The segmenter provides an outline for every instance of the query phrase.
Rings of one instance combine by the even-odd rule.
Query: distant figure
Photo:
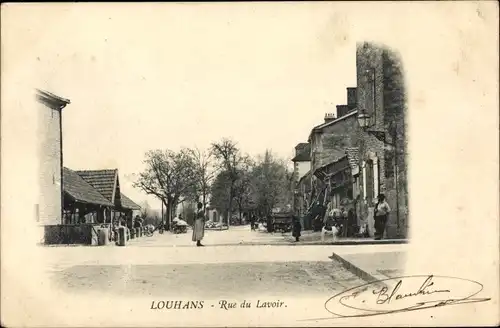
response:
[[[142,225],[142,220],[138,215],[135,217],[134,224],[134,228],[140,228]]]
[[[295,241],[298,242],[300,241],[301,233],[302,225],[301,227],[300,219],[298,216],[294,215],[292,217],[292,236],[295,237]]]
[[[252,231],[255,230],[255,226],[256,220],[255,215],[251,215],[250,218],[250,226]]]
[[[205,246],[201,244],[201,240],[203,239],[204,235],[205,221],[205,217],[203,209],[203,204],[200,202],[198,202],[197,207],[198,211],[195,218],[193,229],[192,241],[195,241],[198,247],[203,246]]]
[[[378,198],[378,202],[375,206],[374,212],[375,226],[375,240],[379,240],[383,238],[389,213],[391,210],[388,204],[385,200],[385,194],[379,194],[377,198]]]

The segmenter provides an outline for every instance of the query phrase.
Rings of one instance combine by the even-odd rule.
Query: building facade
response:
[[[56,225],[62,223],[63,176],[62,171],[63,156],[62,149],[62,111],[71,101],[60,97],[48,92],[40,90],[36,90],[36,99],[38,106],[38,133],[37,131],[39,165],[38,170],[39,197],[38,202],[35,206],[37,223],[42,226],[49,225]]]
[[[366,125],[362,130],[358,142],[359,149],[362,190],[362,198],[369,216],[372,217],[377,195],[381,193],[385,195],[392,210],[387,227],[386,233],[388,238],[401,238],[407,236],[408,224],[408,203],[406,142],[406,103],[403,72],[400,58],[396,53],[385,47],[369,43],[363,43],[358,46],[356,56],[357,86],[357,102],[358,112],[366,117]]]
[[[322,203],[329,201],[328,196],[324,191],[327,186],[326,181],[318,173],[321,169],[330,164],[336,162],[346,155],[346,149],[356,147],[359,139],[360,134],[356,108],[357,94],[356,88],[347,88],[347,105],[337,105],[337,118],[334,114],[328,113],[325,116],[324,123],[313,128],[309,137],[309,141],[311,144],[311,173],[312,171],[311,181],[312,197],[317,199]]]
[[[304,177],[310,172],[311,164],[310,156],[311,152],[311,143],[298,143],[295,148],[295,155],[292,159],[294,166],[292,180],[291,185],[293,196],[292,207],[295,213],[302,215],[304,204],[304,195],[301,184],[305,181]]]

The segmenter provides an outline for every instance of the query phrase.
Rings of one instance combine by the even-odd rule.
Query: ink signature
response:
[[[444,306],[490,301],[490,298],[473,298],[484,289],[482,284],[472,280],[446,276],[422,275],[411,275],[376,281],[346,290],[328,299],[325,303],[325,308],[328,312],[337,317],[361,317],[419,310]]]

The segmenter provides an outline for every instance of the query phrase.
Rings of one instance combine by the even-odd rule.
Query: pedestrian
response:
[[[298,242],[301,236],[301,230],[302,228],[299,217],[295,215],[293,215],[292,218],[292,226],[293,232],[292,234],[294,238],[295,236],[295,241]]]
[[[195,219],[193,229],[192,241],[195,241],[198,247],[203,246],[205,246],[201,244],[201,240],[202,240],[204,236],[205,220],[205,215],[203,209],[203,204],[200,202],[198,202],[197,207],[198,210]]]
[[[391,210],[388,204],[385,199],[385,194],[378,194],[378,201],[374,209],[375,231],[375,240],[379,240],[383,238],[389,213]]]
[[[138,215],[136,215],[134,223],[134,226],[132,227],[136,228],[140,228],[142,226],[142,222],[140,221],[142,221]]]

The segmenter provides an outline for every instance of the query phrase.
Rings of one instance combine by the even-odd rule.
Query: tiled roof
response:
[[[108,200],[114,202],[113,196],[113,192],[115,187],[115,181],[117,178],[117,169],[108,169],[106,170],[88,170],[76,171],[77,174],[81,176],[84,180],[92,186]]]
[[[74,171],[64,167],[63,172],[63,188],[64,192],[76,201],[84,203],[103,205],[110,206],[114,205],[108,200],[89,184],[81,178],[81,176]]]
[[[310,161],[311,159],[310,155],[311,149],[311,145],[310,143],[306,143],[305,145],[304,143],[304,147],[292,160],[292,162],[301,162]]]
[[[129,198],[122,193],[121,194],[121,204],[122,208],[134,210],[140,210],[141,208],[140,206],[135,203]]]
[[[359,149],[356,147],[348,147],[347,149],[346,147],[346,152],[348,159],[349,164],[351,167],[352,168],[357,168],[359,164],[359,157],[358,152],[359,154]]]

